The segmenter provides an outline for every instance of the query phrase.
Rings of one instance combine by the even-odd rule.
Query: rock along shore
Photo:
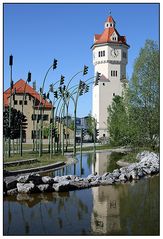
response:
[[[120,169],[116,169],[112,172],[107,172],[101,176],[94,174],[88,175],[88,177],[84,178],[79,177],[74,175],[58,176],[52,178],[48,176],[42,176],[36,173],[32,173],[15,177],[8,177],[4,178],[4,182],[3,189],[5,195],[13,195],[19,193],[29,193],[52,192],[60,192],[87,188],[95,186],[106,185],[111,185],[115,183],[125,182],[133,180],[138,180],[143,177],[148,176],[159,173],[159,156],[152,152],[145,151],[138,154],[136,158],[138,162],[137,163],[133,163],[127,166],[121,167]]]

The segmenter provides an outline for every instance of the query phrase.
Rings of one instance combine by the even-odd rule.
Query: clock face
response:
[[[116,49],[112,49],[111,51],[111,55],[114,57],[117,57],[119,53],[120,52]]]

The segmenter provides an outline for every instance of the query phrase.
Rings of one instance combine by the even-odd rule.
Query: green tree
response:
[[[134,132],[132,141],[139,144],[143,146],[147,145],[150,146],[154,146],[156,142],[154,140],[159,138],[159,130],[160,118],[159,114],[160,108],[160,64],[159,65],[160,59],[158,45],[154,41],[146,40],[145,47],[141,49],[138,57],[135,62],[133,74],[131,79],[130,88],[130,119],[131,117],[130,124],[130,128],[134,129]]]
[[[110,138],[110,143],[117,146],[129,144],[130,140],[129,133],[129,119],[127,109],[125,103],[124,97],[116,96],[113,99],[112,105],[108,107],[108,126]]]
[[[118,96],[114,97],[112,105],[108,109],[108,125],[110,136],[110,140],[112,144],[119,145],[123,145],[130,144],[133,146],[146,146],[155,147],[159,141],[160,107],[160,59],[158,45],[153,41],[147,40],[145,44],[144,48],[141,49],[138,57],[135,61],[133,73],[128,89],[124,93],[122,97]]]
[[[94,139],[94,135],[95,121],[94,117],[90,114],[92,113],[89,113],[86,121],[87,123],[87,128],[88,126],[87,131],[88,135],[92,138],[92,141]]]

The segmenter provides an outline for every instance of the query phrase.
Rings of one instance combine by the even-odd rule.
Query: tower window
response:
[[[17,105],[17,100],[14,100],[14,105]]]
[[[103,86],[105,86],[105,83],[103,83]]]
[[[112,27],[112,23],[111,22],[110,27]]]
[[[113,96],[115,96],[115,93],[113,93]]]
[[[98,55],[100,56],[98,57],[102,57],[105,56],[105,51],[99,51]]]
[[[117,77],[117,71],[112,70],[111,73],[112,78],[113,77]]]

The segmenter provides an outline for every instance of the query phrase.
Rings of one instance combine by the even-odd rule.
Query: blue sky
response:
[[[127,36],[127,42],[130,46],[129,53],[129,61],[127,67],[127,75],[130,80],[135,59],[138,55],[141,47],[143,47],[146,39],[151,39],[159,42],[159,4],[111,4],[106,4],[4,4],[4,89],[9,88],[9,79],[10,75],[8,63],[8,59],[10,54],[14,55],[13,76],[14,83],[21,78],[26,80],[29,69],[32,74],[32,81],[36,80],[38,89],[42,84],[44,76],[48,68],[52,63],[55,57],[58,61],[58,69],[50,72],[46,81],[45,87],[48,91],[49,84],[59,79],[62,73],[65,77],[66,82],[77,72],[81,70],[84,64],[89,66],[89,71],[88,75],[85,79],[93,76],[94,72],[92,61],[92,52],[90,48],[93,43],[94,33],[101,34],[104,28],[104,23],[109,14],[110,10],[116,23],[116,28],[120,34]],[[92,103],[92,93],[90,89],[90,92],[80,98],[77,113],[80,117],[85,116],[91,111]],[[74,79],[73,84],[76,84],[83,75],[78,75],[81,76]],[[72,106],[70,111],[72,114]]]

